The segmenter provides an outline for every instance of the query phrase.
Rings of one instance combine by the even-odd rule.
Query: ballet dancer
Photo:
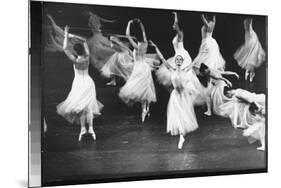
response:
[[[232,125],[236,128],[247,128],[252,124],[253,120],[254,117],[250,114],[249,109],[251,103],[254,102],[259,105],[265,109],[265,95],[263,94],[259,94],[253,93],[243,89],[237,88],[239,89],[234,89],[227,92],[228,97],[232,99],[219,106],[219,108],[222,116],[230,118]]]
[[[207,19],[202,13],[201,18],[203,22],[203,25],[201,29],[202,40],[201,43],[198,55],[197,55],[195,59],[194,58],[195,65],[193,65],[199,69],[201,63],[203,62],[210,68],[214,70],[218,70],[223,71],[225,68],[225,61],[222,56],[220,52],[219,46],[217,42],[212,36],[215,26],[216,22],[216,18],[214,15],[212,20],[207,20]]]
[[[223,75],[234,75],[239,78],[238,74],[234,72],[228,71],[222,71],[214,70],[208,67],[205,63],[201,63],[198,72],[197,70],[198,74],[197,76],[201,84],[201,88],[200,90],[201,96],[206,103],[207,107],[207,111],[204,114],[208,116],[212,116],[212,109],[215,114],[219,115],[220,113],[218,109],[217,109],[224,97],[223,91],[225,86],[228,87],[232,87],[232,83],[230,81],[223,77]]]
[[[96,140],[96,135],[93,128],[93,120],[96,116],[100,115],[100,111],[103,106],[96,98],[96,90],[94,81],[91,78],[88,73],[89,61],[89,50],[87,44],[86,39],[79,37],[82,42],[74,44],[73,48],[74,52],[68,49],[68,41],[70,36],[73,36],[68,33],[70,27],[66,26],[64,30],[64,39],[63,48],[66,55],[73,63],[74,74],[74,78],[71,89],[66,99],[61,103],[57,105],[57,113],[62,116],[71,123],[75,122],[81,125],[81,129],[78,140],[81,141],[83,135],[87,133],[86,122],[87,122],[89,126],[88,131],[92,136],[93,139]]]
[[[129,78],[125,84],[120,90],[119,96],[125,103],[130,104],[137,102],[141,103],[142,109],[142,122],[144,122],[146,116],[150,116],[149,107],[151,102],[156,102],[156,94],[153,80],[151,72],[153,70],[154,66],[153,62],[147,61],[145,55],[147,51],[148,43],[146,36],[144,25],[142,23],[139,19],[134,19],[129,21],[127,25],[126,34],[130,42],[134,49],[133,54],[134,52],[134,65],[133,70]],[[143,41],[139,41],[135,43],[130,34],[130,28],[132,23],[139,23],[143,36]]]
[[[237,61],[239,66],[243,69],[245,69],[245,80],[249,79],[247,78],[249,77],[250,82],[252,82],[255,76],[255,69],[261,66],[261,65],[265,60],[265,53],[259,41],[258,37],[256,33],[253,29],[252,24],[253,19],[252,18],[248,18],[244,20],[245,40],[244,44],[239,48],[237,50],[234,55],[235,60]]]
[[[253,118],[252,126],[251,124],[247,129],[243,130],[243,136],[249,137],[249,142],[252,143],[258,140],[260,141],[261,145],[261,146],[256,149],[259,150],[264,151],[265,149],[265,108],[259,105],[254,102],[253,101],[250,105],[249,110],[250,113]]]
[[[172,42],[175,53],[176,54],[172,57],[168,58],[167,62],[173,67],[175,68],[178,66],[174,63],[177,61],[177,58],[182,57],[183,61],[182,66],[181,64],[180,68],[183,69],[188,66],[192,63],[192,60],[188,52],[184,47],[184,42],[183,44],[184,36],[183,30],[179,25],[179,21],[178,16],[176,12],[173,12],[174,18],[173,28],[176,32],[176,34]],[[167,87],[172,87],[170,80],[170,72],[164,64],[162,64],[156,72],[157,80],[163,85]],[[191,81],[189,83],[188,81],[189,88],[193,90],[194,95],[194,99],[196,94],[199,94],[198,89],[199,85],[200,85],[199,81],[196,76],[195,72],[192,70],[185,72],[185,76]]]
[[[188,86],[189,79],[184,75],[189,71],[191,71],[193,64],[188,65],[183,70],[181,67],[185,59],[179,55],[175,59],[176,67],[172,66],[167,62],[158,48],[151,40],[150,44],[155,47],[155,49],[159,57],[162,61],[164,66],[166,66],[168,71],[170,72],[170,81],[173,88],[170,94],[167,110],[167,133],[170,133],[172,135],[179,135],[178,149],[182,149],[186,134],[195,130],[198,128],[198,125],[194,110],[192,99],[192,93]]]

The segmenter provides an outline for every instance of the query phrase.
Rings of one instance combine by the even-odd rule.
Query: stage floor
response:
[[[46,81],[44,87],[44,112],[48,126],[48,131],[44,138],[44,145],[42,146],[43,158],[43,181],[47,183],[53,182],[83,180],[130,176],[147,173],[160,173],[178,171],[185,171],[186,175],[194,170],[209,171],[254,169],[266,167],[266,153],[255,149],[259,146],[259,143],[249,144],[248,139],[242,136],[242,130],[236,129],[232,127],[229,119],[223,118],[216,116],[208,117],[203,114],[204,109],[200,108],[195,108],[199,129],[187,135],[182,151],[177,149],[178,137],[170,135],[166,133],[166,107],[169,97],[169,93],[160,86],[156,85],[158,97],[158,102],[151,106],[151,117],[147,119],[144,123],[141,123],[141,111],[140,106],[136,105],[131,107],[126,106],[118,97],[119,87],[97,87],[97,98],[105,105],[101,116],[94,120],[94,128],[98,139],[94,142],[89,135],[85,135],[82,141],[78,143],[78,135],[81,128],[77,125],[70,125],[63,118],[56,114],[56,106],[59,102],[63,101],[70,89],[73,76],[70,64],[66,70],[60,66],[68,63],[57,65],[57,69],[50,67],[46,70]],[[250,89],[256,91],[261,90],[265,87],[253,84]],[[236,85],[245,86],[244,82],[238,83],[237,81]],[[57,79],[59,74],[61,79]],[[53,66],[50,62],[49,66]]]

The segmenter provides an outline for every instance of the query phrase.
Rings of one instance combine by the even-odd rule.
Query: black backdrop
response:
[[[58,25],[62,27],[68,24],[71,28],[71,32],[87,37],[91,37],[91,32],[88,27],[88,16],[85,11],[91,11],[96,14],[108,19],[116,20],[116,23],[105,23],[103,27],[104,30],[111,33],[125,34],[126,26],[129,19],[136,18],[140,18],[144,24],[148,38],[154,41],[159,47],[166,58],[173,56],[174,54],[172,42],[175,33],[172,29],[173,19],[172,10],[156,9],[121,7],[112,6],[90,5],[63,3],[43,3],[43,22],[46,27],[46,14],[51,14]],[[216,15],[217,21],[213,36],[217,41],[220,47],[221,52],[226,62],[226,70],[230,70],[238,72],[242,76],[244,76],[244,71],[238,67],[237,62],[234,60],[233,55],[235,51],[244,41],[244,34],[243,21],[247,15],[253,18],[253,27],[256,32],[263,47],[267,51],[267,16],[218,13],[207,13],[209,16]],[[185,38],[184,39],[184,45],[193,59],[196,57],[201,43],[201,32],[202,22],[199,14],[206,12],[182,11],[177,10],[182,25],[184,29]],[[256,81],[257,83],[265,86],[266,80],[266,76],[265,72],[266,66],[266,62],[257,70]],[[135,27],[132,31],[132,34],[139,38],[141,38],[140,29]],[[149,52],[153,52],[153,49],[149,49]],[[99,79],[96,75],[94,79]],[[98,83],[100,81],[94,80]]]

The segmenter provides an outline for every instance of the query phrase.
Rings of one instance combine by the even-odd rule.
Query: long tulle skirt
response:
[[[178,134],[184,135],[197,129],[198,125],[196,117],[194,111],[193,104],[191,100],[191,96],[185,91],[179,92],[175,89],[171,92],[170,97],[167,109],[167,133],[169,133],[172,135],[180,135]]]
[[[225,61],[220,52],[219,46],[218,45],[215,39],[211,37],[207,37],[207,38],[202,39],[201,45],[198,54],[194,60],[195,64],[194,66],[198,67],[199,68],[201,64],[202,63],[206,64],[209,68],[216,70],[224,70],[225,68]]]
[[[150,66],[143,60],[139,60],[134,62],[134,66],[133,71],[129,78],[125,84],[120,90],[119,96],[125,103],[130,104],[137,102],[148,102],[148,103],[152,102],[156,102],[156,94],[152,76],[151,72],[152,70]]]
[[[132,72],[133,68],[133,60],[131,56],[126,52],[115,52],[105,64],[101,70],[102,75],[108,78],[112,76],[117,76],[122,78],[126,81],[128,79]]]
[[[242,68],[250,71],[260,66],[265,60],[265,53],[261,45],[255,32],[253,31],[249,34],[250,35],[245,37],[245,43],[235,52],[234,57],[238,63],[238,65]]]
[[[66,99],[61,103],[57,105],[57,113],[64,117],[67,120],[71,123],[75,123],[73,122],[79,123],[79,119],[81,115],[85,115],[88,121],[92,121],[92,119],[96,116],[100,115],[100,112],[103,107],[103,106],[96,98],[96,92],[95,85],[93,81],[87,73],[83,74],[75,72],[75,77],[73,81],[71,90]]]

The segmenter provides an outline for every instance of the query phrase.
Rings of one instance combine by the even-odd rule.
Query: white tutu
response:
[[[248,70],[252,70],[260,66],[265,60],[265,53],[262,47],[254,30],[250,30],[250,32],[246,32],[245,35],[245,43],[235,52],[234,57],[238,63],[239,66],[244,69]]]
[[[242,89],[238,89],[230,91],[235,95],[229,100],[229,101],[221,105],[219,108],[220,113],[222,116],[229,117],[233,125],[235,126],[239,125],[241,127],[247,128],[254,124],[256,121],[256,117],[250,113],[249,109],[250,105],[251,102],[255,102],[261,105],[265,105],[265,95],[263,94],[258,94],[252,93]],[[241,101],[240,99],[242,99],[246,101],[246,102]]]
[[[100,115],[100,110],[101,110],[103,106],[96,98],[96,91],[94,82],[88,74],[88,69],[84,70],[81,70],[77,69],[73,64],[74,72],[74,79],[73,81],[71,90],[66,99],[66,100],[61,103],[57,105],[57,113],[64,117],[67,120],[71,123],[75,122],[79,123],[79,117],[82,115],[86,115],[88,121],[90,121],[96,116]]]
[[[134,65],[132,73],[129,78],[125,84],[120,90],[119,96],[124,102],[128,104],[136,102],[156,102],[156,96],[155,89],[151,72],[152,70],[151,66],[145,61],[145,58],[141,59],[134,62]]]
[[[200,68],[201,63],[203,63],[207,65],[210,69],[219,70],[224,70],[225,68],[225,61],[222,56],[218,45],[215,39],[211,36],[207,36],[207,37],[202,39],[201,45],[199,51],[199,52],[195,59],[193,60],[195,64],[194,65],[195,67]]]
[[[114,75],[114,76],[118,76],[123,78],[126,81],[129,77],[132,72],[133,66],[133,58],[130,56],[128,51],[124,51],[126,52],[117,52],[112,55],[105,64],[101,70],[102,75],[109,78],[110,77]]]
[[[178,134],[184,135],[189,132],[196,130],[198,127],[198,125],[194,111],[191,95],[186,87],[186,83],[182,76],[178,73],[180,72],[173,71],[171,79],[174,88],[170,95],[170,98],[168,103],[167,112],[167,132],[172,134],[170,135],[180,135]],[[184,88],[180,91],[177,90],[178,87],[182,87]]]
[[[227,85],[224,81],[220,80],[217,80],[211,90],[211,94],[212,108],[213,113],[217,115],[221,116],[222,112],[221,111],[220,106],[226,102],[230,101],[230,98],[226,97],[224,94],[224,87],[227,87]]]

